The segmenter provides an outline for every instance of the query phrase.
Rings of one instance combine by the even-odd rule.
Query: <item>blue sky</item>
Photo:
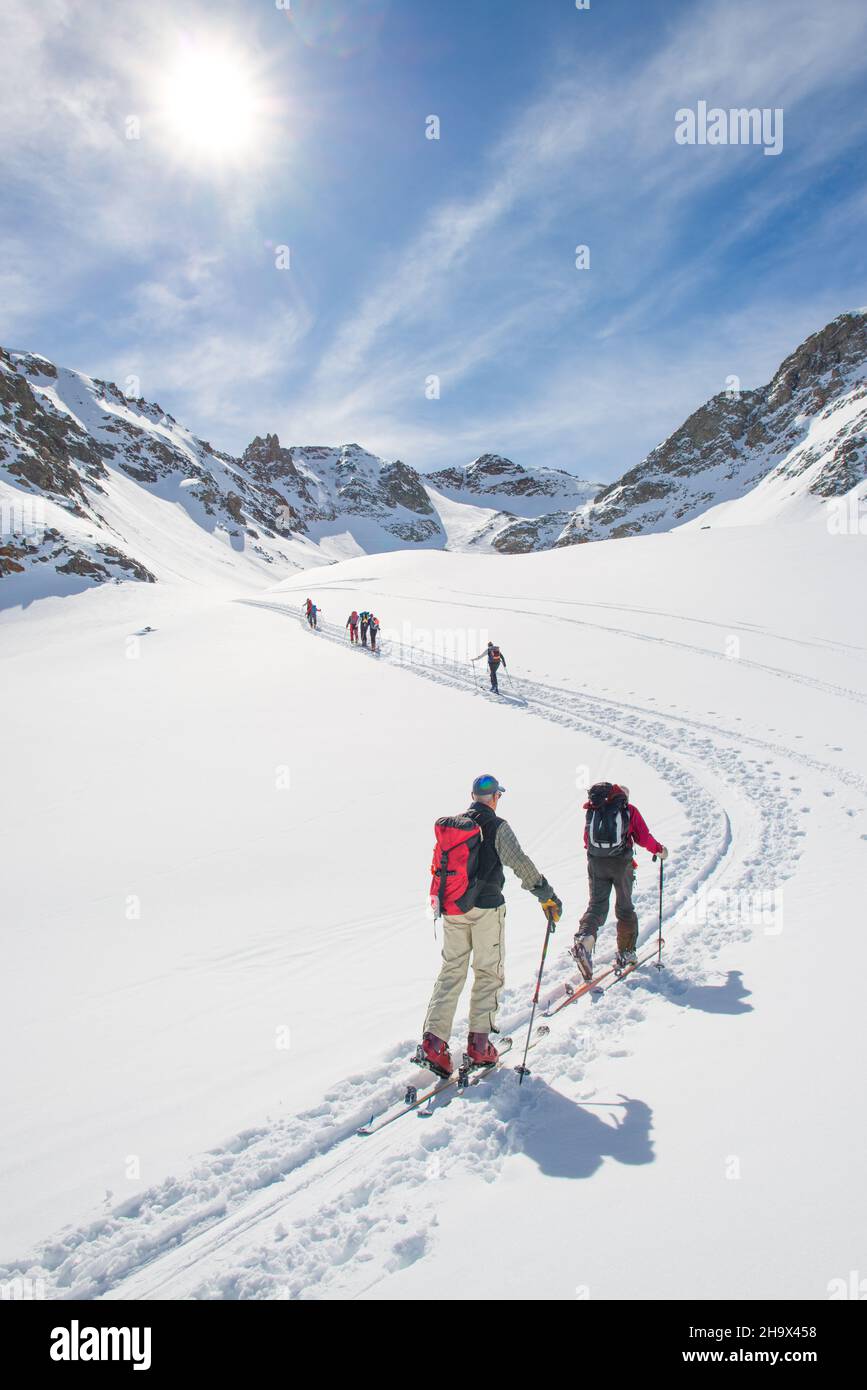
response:
[[[277,431],[284,443],[358,443],[422,469],[466,462],[486,450],[605,481],[630,467],[733,375],[746,387],[764,382],[788,351],[835,314],[867,303],[867,81],[867,7],[859,0],[592,0],[587,11],[566,0],[292,0],[288,9],[268,0],[152,0],[147,6],[70,0],[4,0],[0,21],[0,116],[3,132],[0,244],[0,341],[119,383],[136,378],[143,393],[218,446],[238,453],[255,433]],[[784,109],[784,148],[776,157],[753,145],[677,145],[674,112],[702,100],[712,106]],[[574,267],[578,244],[590,246],[590,269]],[[429,115],[440,118],[440,140],[424,138]],[[275,248],[289,245],[290,269],[277,268]],[[204,74],[204,105],[186,100]],[[425,395],[432,374],[441,381],[438,400]],[[226,101],[213,105],[214,81]]]

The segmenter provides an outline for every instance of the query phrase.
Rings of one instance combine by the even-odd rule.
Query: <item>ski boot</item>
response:
[[[573,947],[568,951],[575,961],[584,979],[589,982],[593,976],[593,953],[595,945],[595,937],[591,934],[579,933],[575,935]]]
[[[635,949],[618,949],[615,958],[615,974],[620,975],[637,964],[637,953]]]
[[[497,1062],[499,1055],[496,1048],[490,1043],[487,1032],[469,1032],[466,1055],[471,1064],[475,1066],[491,1066]]]
[[[447,1078],[452,1075],[453,1066],[447,1042],[430,1033],[425,1033],[413,1059],[418,1065],[426,1067],[443,1078]]]

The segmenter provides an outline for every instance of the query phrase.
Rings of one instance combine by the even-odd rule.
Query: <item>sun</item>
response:
[[[235,161],[253,152],[263,117],[262,95],[252,70],[238,53],[222,47],[186,45],[170,64],[160,82],[159,109],[166,136],[177,154],[214,163]]]

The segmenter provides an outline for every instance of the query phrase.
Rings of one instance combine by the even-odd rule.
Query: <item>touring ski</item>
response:
[[[403,1100],[372,1116],[368,1122],[357,1130],[358,1135],[367,1136],[377,1132],[407,1114],[431,1109],[436,1098],[443,1092],[453,1087],[461,1091],[478,1084],[488,1075],[498,1070],[513,1047],[513,1038],[504,1037],[498,1041],[499,1056],[496,1063],[489,1065],[463,1064],[455,1069],[449,1077],[442,1078],[421,1090],[411,1085],[407,1087]],[[536,1046],[549,1032],[547,1025],[540,1025],[535,1031],[530,1043],[530,1049]]]
[[[544,1012],[543,1016],[547,1018],[553,1016],[572,1003],[589,993],[597,991],[604,993],[639,967],[647,963],[660,953],[661,948],[659,940],[654,940],[652,949],[633,964],[618,971],[616,962],[612,962],[589,981],[583,982],[575,989],[570,982],[565,985],[565,996],[552,1003]],[[602,981],[610,981],[602,988]]]
[[[569,981],[565,986],[565,995],[549,1005],[543,1013],[543,1017],[551,1017],[583,996],[597,989],[600,983],[614,973],[615,967],[612,962],[607,968],[597,974],[589,981],[584,981],[576,988]]]
[[[659,956],[664,945],[664,939],[654,939],[652,948],[636,961],[619,970],[613,969],[615,977],[601,992],[606,992],[615,985],[619,983],[640,967],[652,961]]]

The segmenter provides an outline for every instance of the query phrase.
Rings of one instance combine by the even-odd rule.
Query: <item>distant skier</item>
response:
[[[368,643],[368,631],[371,615],[367,610],[361,612],[359,616],[360,620],[360,628],[361,642],[362,646],[367,647]]]
[[[448,1045],[454,1017],[472,957],[474,979],[470,1002],[467,1054],[473,1063],[492,1066],[499,1054],[488,1039],[494,1029],[499,997],[504,981],[504,934],[506,911],[503,890],[505,881],[504,864],[511,868],[525,888],[559,919],[563,905],[545,878],[521,848],[511,826],[495,813],[504,789],[492,774],[477,776],[472,787],[472,804],[464,815],[437,820],[431,895],[444,915],[442,965],[427,1012],[418,1058],[438,1074],[450,1075],[453,1067]]]
[[[380,628],[380,624],[378,618],[372,614],[369,616],[368,633],[371,647],[375,652],[377,638]]]
[[[490,687],[493,693],[499,694],[497,671],[502,663],[503,668],[507,670],[507,664],[500,648],[489,640],[486,650],[472,660],[476,661],[485,657],[487,658],[490,680]]]
[[[307,620],[311,629],[318,629],[318,615],[320,611],[315,603],[308,601]]]
[[[615,892],[615,911],[617,922],[617,965],[635,963],[638,932],[638,921],[632,899],[636,863],[632,856],[635,843],[664,860],[668,855],[667,848],[652,835],[638,809],[629,802],[629,787],[600,781],[589,789],[585,809],[584,846],[587,852],[590,897],[575,938],[572,953],[584,978],[590,980],[593,974],[593,955],[598,931],[607,918],[612,886]]]
[[[308,597],[305,604],[305,613],[309,620],[309,618],[312,606],[312,600]]]
[[[350,614],[347,620],[346,627],[349,631],[350,641],[353,645],[358,643],[359,614],[354,609]]]

